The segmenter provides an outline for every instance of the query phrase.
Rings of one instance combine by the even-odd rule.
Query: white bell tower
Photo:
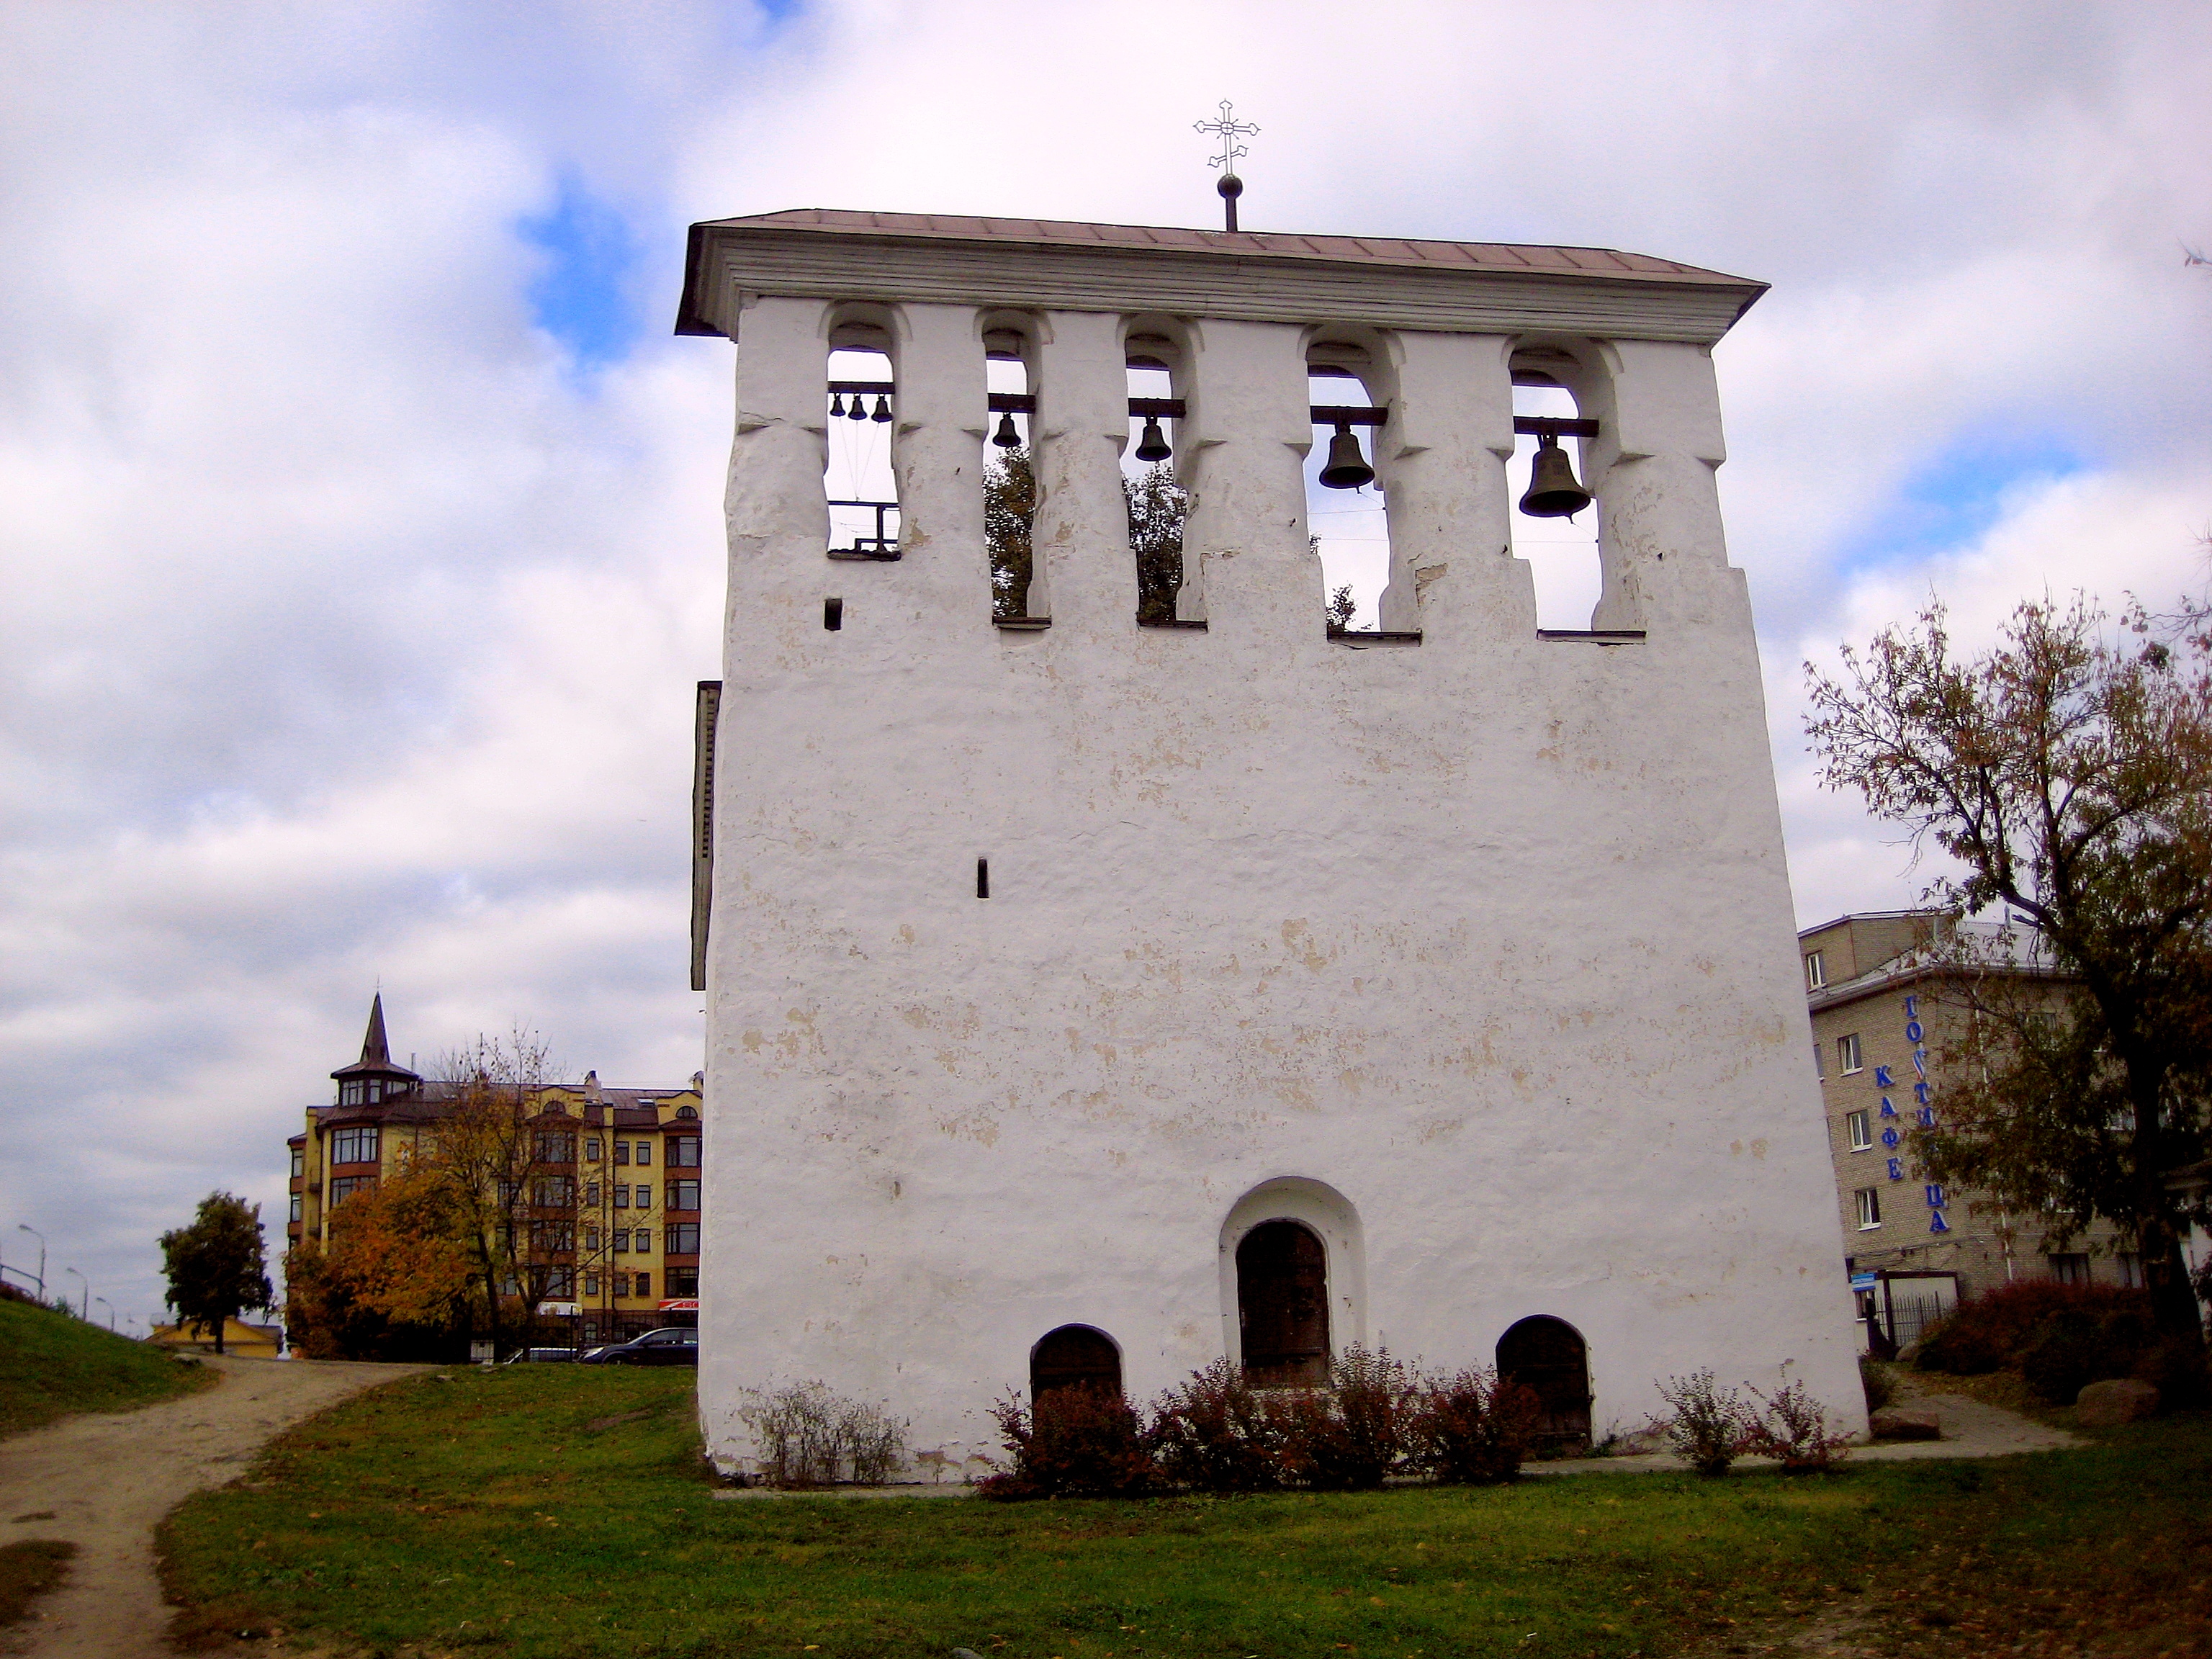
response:
[[[985,1411],[1007,1389],[1083,1372],[1147,1396],[1224,1353],[1267,1382],[1297,1382],[1353,1340],[1451,1367],[1506,1360],[1544,1375],[1551,1431],[1562,1440],[1644,1419],[1657,1379],[1711,1365],[1724,1382],[1799,1380],[1854,1427],[1862,1400],[1745,586],[1726,556],[1714,477],[1724,455],[1711,350],[1761,284],[1614,252],[803,210],[694,226],[680,330],[734,340],[738,417],[726,496],[730,560],[726,662],[702,785],[698,958],[708,1000],[702,1407],[714,1456],[744,1465],[743,1391],[816,1376],[906,1418],[924,1470],[967,1472],[994,1444]],[[1602,592],[1587,629],[1542,631],[1508,530],[1516,378],[1565,386],[1579,410],[1559,432],[1600,515]],[[1357,381],[1346,404],[1387,505],[1390,568],[1375,630],[1328,631],[1301,467],[1338,427],[1308,392],[1316,364]],[[1189,505],[1173,610],[1143,624],[1122,487],[1133,358],[1168,369],[1174,396],[1157,401]],[[833,526],[824,484],[833,349],[881,351],[890,373],[858,396],[886,413],[895,502],[878,542]],[[994,616],[983,489],[994,421],[1025,414],[1037,491],[1024,614]],[[1030,392],[991,394],[991,355],[1018,356]]]

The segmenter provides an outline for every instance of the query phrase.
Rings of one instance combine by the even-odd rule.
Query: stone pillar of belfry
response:
[[[1576,380],[1581,412],[1600,422],[1599,434],[1583,444],[1584,485],[1599,498],[1602,588],[1591,626],[1600,629],[1653,628],[1668,620],[1713,621],[1715,595],[1740,596],[1741,575],[1728,568],[1715,475],[1725,455],[1714,368],[1709,352],[1692,343],[1609,341]]]
[[[1139,601],[1134,562],[1129,547],[1120,456],[1127,441],[1127,380],[1120,317],[1103,313],[1050,313],[1035,348],[1036,410],[1030,417],[1031,455],[1039,497],[1032,526],[1033,571],[1028,614],[1053,617],[1056,633],[1073,627],[1087,634],[1129,632]]]
[[[786,610],[817,590],[829,531],[825,492],[827,347],[823,331],[824,304],[815,300],[759,298],[742,313],[736,341],[737,420],[725,497],[731,580],[737,590]]]
[[[1296,641],[1324,639],[1320,561],[1309,547],[1302,465],[1312,441],[1307,373],[1298,330],[1291,325],[1205,319],[1194,326],[1184,420],[1177,436],[1177,477],[1191,498],[1184,531],[1184,580],[1178,597],[1178,617],[1203,619],[1229,647],[1262,643],[1274,661]]]
[[[1506,464],[1515,449],[1508,339],[1497,336],[1405,332],[1395,336],[1395,363],[1376,376],[1376,392],[1388,402],[1389,421],[1374,433],[1374,461],[1387,509],[1391,560],[1389,580],[1378,608],[1378,626],[1385,631],[1431,633],[1456,639],[1534,632],[1534,585],[1527,567],[1511,557]]]
[[[901,599],[917,618],[949,623],[969,634],[991,614],[991,578],[984,532],[982,473],[988,421],[985,350],[972,307],[914,304],[899,307],[903,330],[895,346],[895,422],[891,460],[900,507]]]

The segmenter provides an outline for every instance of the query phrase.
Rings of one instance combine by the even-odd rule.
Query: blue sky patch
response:
[[[1971,544],[2000,520],[2008,501],[2024,487],[2067,477],[2086,470],[2090,463],[2063,441],[2051,434],[1985,437],[1960,439],[1908,479],[1898,495],[1844,545],[1845,567],[1878,566],[1902,557],[1915,557]]]
[[[536,323],[562,343],[582,370],[592,370],[625,357],[641,334],[641,323],[629,279],[639,261],[639,244],[626,219],[611,205],[593,197],[576,179],[563,178],[555,205],[548,214],[520,221],[519,230],[524,240],[550,255],[545,269],[531,284],[528,297]]]

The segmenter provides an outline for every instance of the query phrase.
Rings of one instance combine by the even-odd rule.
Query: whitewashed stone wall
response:
[[[1194,494],[1184,611],[1208,629],[1139,629],[1116,469],[1127,434],[1121,317],[1042,312],[1029,321],[1039,479],[1037,633],[993,627],[980,498],[987,430],[981,311],[952,304],[877,307],[893,335],[904,559],[875,566],[825,561],[823,374],[833,305],[768,296],[741,315],[710,961],[702,1407],[715,1458],[744,1464],[744,1390],[815,1376],[909,1418],[922,1475],[972,1474],[994,1443],[986,1408],[1025,1380],[1030,1346],[1069,1322],[1110,1333],[1139,1397],[1237,1348],[1235,1242],[1271,1215],[1308,1218],[1328,1243],[1333,1334],[1443,1365],[1489,1363],[1507,1326],[1536,1313],[1570,1321],[1588,1341],[1598,1434],[1655,1410],[1654,1380],[1702,1366],[1766,1388],[1800,1376],[1853,1427],[1864,1423],[1745,589],[1724,554],[1713,477],[1723,454],[1711,358],[1695,343],[1577,341],[1607,574],[1596,627],[1649,630],[1626,645],[1538,639],[1528,569],[1508,552],[1509,338],[1471,334],[1370,333],[1395,556],[1383,626],[1422,632],[1419,646],[1352,647],[1326,640],[1302,496],[1308,331],[1280,322],[1185,321],[1178,462]]]

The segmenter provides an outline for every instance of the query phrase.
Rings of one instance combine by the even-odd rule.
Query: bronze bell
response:
[[[1376,475],[1364,458],[1356,435],[1352,433],[1348,423],[1340,422],[1331,441],[1327,465],[1320,472],[1318,481],[1324,488],[1354,490],[1372,482]]]
[[[1534,459],[1529,486],[1518,503],[1521,510],[1530,516],[1571,519],[1592,503],[1593,497],[1577,480],[1570,457],[1558,445],[1556,435],[1546,433],[1540,435],[1540,447]]]
[[[1014,423],[1011,411],[1002,412],[1001,419],[991,441],[997,447],[1008,449],[1021,447],[1022,441]]]
[[[1170,458],[1172,451],[1155,416],[1147,416],[1135,452],[1136,459],[1148,463],[1160,462]]]
[[[830,412],[831,418],[842,418],[846,412],[842,393],[835,393]]]
[[[877,400],[876,407],[872,418],[875,422],[890,422],[893,417],[886,397],[879,395]]]

